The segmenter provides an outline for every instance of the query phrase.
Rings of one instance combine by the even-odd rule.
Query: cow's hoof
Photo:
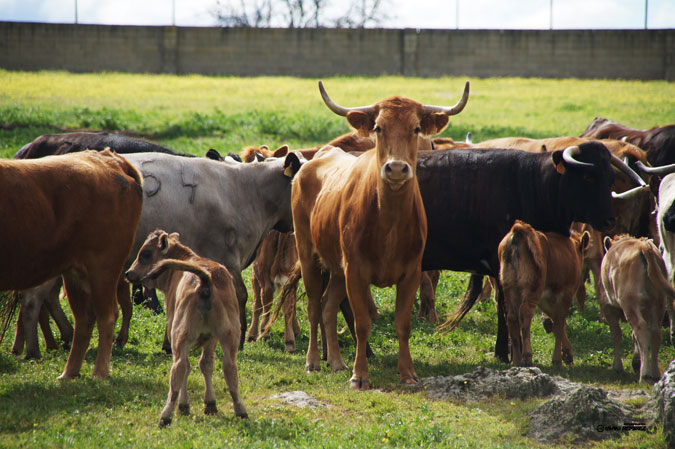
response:
[[[26,359],[24,360],[39,360],[41,357],[41,353],[39,352],[27,351],[24,358]]]
[[[126,344],[128,340],[128,337],[122,337],[121,333],[116,339],[114,343],[115,347],[120,348],[118,349],[123,349]]]
[[[402,378],[400,383],[404,386],[417,386],[419,383],[419,378],[415,376],[412,377]]]
[[[336,361],[327,363],[331,368],[332,372],[336,372],[345,370],[347,367],[343,360],[340,360]]]
[[[179,413],[182,415],[189,415],[190,413],[190,408],[189,404],[179,404],[178,407]]]
[[[520,368],[521,367],[530,367],[534,366],[532,361],[530,360],[524,360],[519,363]],[[555,360],[553,363],[555,364]]]
[[[306,372],[310,373],[312,372],[316,372],[320,371],[321,367],[320,368],[320,363],[316,362],[306,362],[305,368]]]
[[[166,427],[170,425],[172,421],[172,418],[161,418],[159,423],[159,427],[162,428]]]
[[[289,353],[295,353],[296,351],[296,346],[294,341],[289,341],[285,342],[285,351]]]
[[[240,414],[236,414],[237,417],[244,419],[248,419],[249,417],[247,413],[248,412],[244,412]]]
[[[210,401],[205,403],[204,414],[208,415],[217,414],[217,409],[216,402],[214,401]]]
[[[355,390],[364,391],[369,390],[370,388],[370,383],[368,379],[352,378],[350,381],[350,388]]]

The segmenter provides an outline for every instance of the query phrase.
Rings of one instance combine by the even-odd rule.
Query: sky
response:
[[[647,5],[647,28],[675,28],[675,0],[385,0],[388,7],[383,11],[389,19],[382,26],[387,28],[456,29],[547,29],[582,29],[640,29],[645,27],[645,6]],[[59,23],[75,23],[75,5],[77,5],[77,22],[84,24],[214,26],[218,24],[212,12],[217,0],[0,0],[0,21],[21,21]],[[348,4],[351,0],[332,0],[333,7]]]

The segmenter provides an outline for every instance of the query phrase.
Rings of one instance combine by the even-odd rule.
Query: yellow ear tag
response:
[[[289,165],[284,171],[284,175],[290,178],[292,178],[294,174],[293,172],[292,165]]]
[[[557,172],[562,175],[565,173],[565,168],[563,163],[561,162],[559,163],[554,165]]]

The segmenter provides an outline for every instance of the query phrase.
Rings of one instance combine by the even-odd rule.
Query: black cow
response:
[[[160,145],[143,140],[105,132],[71,132],[73,133],[46,134],[23,146],[15,155],[14,159],[30,159],[39,158],[50,155],[59,155],[91,149],[100,151],[108,147],[115,152],[124,154],[129,153],[154,152],[170,154],[178,154]],[[180,154],[189,157],[195,157],[188,154]]]
[[[615,222],[610,206],[611,188],[615,175],[610,163],[623,164],[620,160],[610,158],[610,154],[600,142],[590,142],[562,151],[535,154],[514,150],[452,150],[423,152],[418,155],[417,174],[428,220],[428,236],[422,263],[422,270],[444,269],[472,272],[470,288],[458,313],[445,324],[456,326],[474,304],[480,291],[484,274],[498,279],[499,265],[497,252],[498,244],[517,218],[544,232],[555,231],[568,236],[572,221],[586,222],[599,229],[611,227]],[[503,305],[503,294],[498,285],[498,313],[499,325],[495,355],[502,360],[508,361],[508,338]]]
[[[653,167],[667,165],[675,163],[675,124],[660,127],[656,127],[646,130],[633,129],[604,118],[597,117],[589,125],[580,137],[603,139],[607,138],[620,140],[625,139],[626,142],[636,145],[647,152],[647,160]]]

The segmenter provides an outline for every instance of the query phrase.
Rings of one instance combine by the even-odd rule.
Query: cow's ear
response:
[[[283,145],[278,148],[271,154],[273,155],[271,156],[280,158],[286,156],[288,153],[289,148],[288,145]]]
[[[348,122],[357,132],[359,136],[364,137],[369,137],[373,131],[375,124],[374,119],[368,114],[364,112],[360,111],[350,111],[346,117]]]
[[[610,236],[605,236],[603,240],[603,246],[606,252],[607,251],[608,251],[612,245],[613,242]]]
[[[561,175],[565,173],[565,167],[563,157],[563,150],[559,150],[551,153],[551,156],[553,164],[557,172]]]
[[[441,133],[447,126],[449,122],[449,116],[443,113],[431,113],[425,115],[422,119],[420,125],[422,135],[435,135]]]
[[[174,239],[172,240],[180,241],[180,234],[178,232],[174,232],[169,235],[169,238]]]
[[[222,161],[224,160],[217,150],[213,149],[209,149],[206,154],[206,158],[218,161]]]
[[[162,233],[159,238],[159,244],[158,246],[161,253],[164,254],[168,251],[168,245],[169,247],[168,240],[168,234],[166,233]]]
[[[284,175],[292,179],[300,169],[302,165],[302,163],[299,158],[295,153],[291,152],[292,153],[288,153],[284,161],[283,168],[284,166]]]
[[[584,231],[584,232],[581,238],[581,243],[580,247],[582,252],[586,250],[589,247],[590,243],[591,233],[590,235],[589,231]]]

